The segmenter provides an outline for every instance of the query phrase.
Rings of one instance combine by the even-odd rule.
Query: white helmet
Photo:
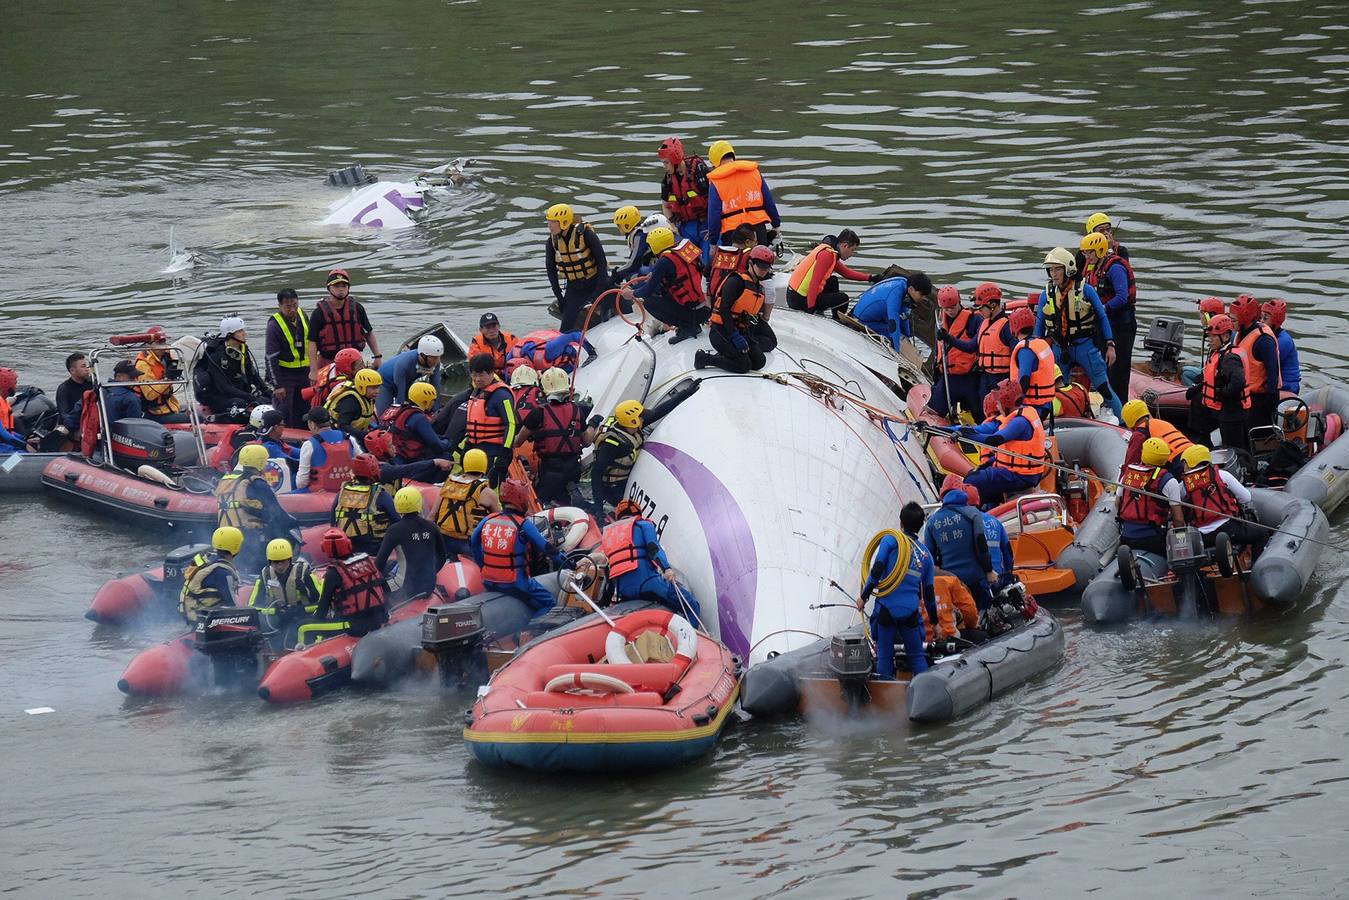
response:
[[[220,320],[220,334],[229,336],[238,331],[246,329],[246,324],[242,318],[238,316],[226,316]]]
[[[648,232],[654,228],[661,227],[673,229],[669,221],[666,216],[660,213],[655,213],[646,217],[641,224],[641,227]]]
[[[424,335],[418,341],[416,349],[420,355],[428,357],[442,357],[444,350],[443,342],[438,338],[432,335]]]
[[[559,397],[566,397],[571,391],[571,382],[569,376],[561,368],[553,367],[544,371],[540,377],[540,386],[542,391],[550,400]]]
[[[251,411],[249,419],[249,424],[255,429],[261,429],[263,422],[263,418],[265,414],[274,410],[273,406],[266,404],[260,404]]]
[[[510,384],[511,388],[516,388],[524,386],[539,385],[539,376],[536,370],[528,365],[522,364],[517,367],[511,375]]]

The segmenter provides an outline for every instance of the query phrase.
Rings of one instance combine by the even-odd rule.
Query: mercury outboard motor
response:
[[[172,432],[160,423],[147,419],[129,418],[113,422],[111,426],[111,439],[113,451],[113,462],[117,467],[133,471],[145,464],[160,467],[173,465],[176,455]]]
[[[199,611],[194,637],[195,650],[204,654],[211,662],[216,685],[256,687],[259,678],[259,651],[264,639],[258,610],[251,607],[215,607]]]

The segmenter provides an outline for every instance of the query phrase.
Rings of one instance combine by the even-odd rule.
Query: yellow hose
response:
[[[895,590],[907,572],[912,556],[913,549],[911,541],[907,536],[893,529],[886,529],[877,533],[868,544],[864,552],[861,573],[861,583],[864,588],[869,577],[873,558],[880,544],[885,537],[890,536],[896,540],[899,550],[897,561],[891,572],[876,585],[874,592],[878,596],[887,594]]]

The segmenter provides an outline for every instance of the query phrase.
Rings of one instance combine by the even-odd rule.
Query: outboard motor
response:
[[[485,631],[480,608],[476,605],[445,604],[428,607],[422,618],[422,648],[436,657],[442,683],[446,686],[464,688],[485,682],[487,677],[487,661],[484,641]]]
[[[831,637],[828,663],[829,669],[839,682],[843,696],[851,711],[868,703],[869,699],[866,685],[873,672],[875,659],[872,646],[864,634],[842,634]]]
[[[264,639],[258,610],[254,608],[216,607],[199,611],[194,637],[196,650],[206,655],[211,661],[214,679],[217,685],[234,685],[255,686],[259,678],[259,649]]]
[[[171,431],[159,423],[148,419],[130,418],[113,422],[111,426],[111,437],[114,466],[134,472],[140,465],[149,464],[156,467],[172,466],[176,458],[174,438]]]
[[[163,568],[163,590],[166,596],[175,602],[179,599],[184,580],[184,574],[196,556],[211,552],[211,544],[201,543],[181,546],[170,551],[165,558]]]
[[[1150,365],[1155,374],[1175,374],[1179,373],[1180,356],[1183,348],[1184,336],[1184,324],[1182,320],[1159,316],[1152,321],[1148,333],[1143,342],[1143,347],[1152,354]]]

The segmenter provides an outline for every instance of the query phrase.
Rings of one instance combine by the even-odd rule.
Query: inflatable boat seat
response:
[[[648,691],[663,694],[679,678],[680,670],[674,663],[613,664],[586,664],[556,664],[546,667],[542,679],[546,683],[561,675],[572,675],[584,672],[612,676],[632,686],[639,692]]]
[[[533,691],[524,695],[521,699],[525,709],[564,709],[600,707],[621,707],[658,708],[664,705],[661,693],[641,691],[630,694],[597,694]]]

